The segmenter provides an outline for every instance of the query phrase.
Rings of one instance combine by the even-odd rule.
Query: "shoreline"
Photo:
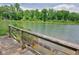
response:
[[[52,20],[46,21],[45,22],[40,20],[25,20],[21,19],[23,20],[0,20],[0,36],[1,36],[5,35],[8,31],[8,25],[10,24],[18,27],[23,28],[26,26],[28,27],[27,23],[32,23],[33,25],[33,23],[37,24],[35,23],[40,24],[44,24],[42,23],[46,24],[50,24],[54,25],[52,24],[57,25],[79,25],[79,20],[78,22],[76,21],[66,21],[60,20],[62,21],[58,20],[60,21],[56,20]]]

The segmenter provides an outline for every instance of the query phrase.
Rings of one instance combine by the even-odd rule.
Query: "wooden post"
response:
[[[79,55],[79,50],[77,50],[75,54],[78,55]]]
[[[22,49],[26,48],[23,36],[23,31],[21,31],[21,45]]]
[[[9,37],[11,37],[11,27],[9,25]]]

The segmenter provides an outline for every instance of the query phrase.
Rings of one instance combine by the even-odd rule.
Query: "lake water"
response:
[[[63,40],[70,41],[68,42],[78,43],[79,45],[79,25],[59,25],[49,24],[41,23],[43,24],[37,23],[27,23],[26,25],[26,29],[29,29],[34,32],[43,34],[53,37]]]

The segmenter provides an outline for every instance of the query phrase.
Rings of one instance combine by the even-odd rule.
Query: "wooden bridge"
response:
[[[1,40],[3,40],[1,41],[5,43],[4,47],[5,46],[1,51],[1,54],[22,54],[31,55],[31,54],[36,55],[78,55],[79,53],[79,45],[77,44],[75,44],[62,40],[51,37],[37,33],[32,32],[27,30],[24,30],[14,26],[10,25],[9,26],[9,38],[8,36],[6,40],[6,37],[0,39]],[[5,50],[5,53],[2,52],[2,50],[3,50],[6,48],[8,47],[7,51],[8,49],[8,52]],[[10,47],[11,45],[11,49]]]

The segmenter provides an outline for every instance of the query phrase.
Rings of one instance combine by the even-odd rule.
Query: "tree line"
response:
[[[79,13],[71,12],[64,10],[58,11],[51,9],[42,9],[40,12],[38,9],[34,10],[23,10],[20,8],[20,4],[16,3],[15,4],[8,6],[9,5],[1,6],[0,7],[0,19],[4,19],[15,20],[19,20],[23,19],[28,20],[41,20],[45,21],[50,20],[58,20],[71,21],[78,21],[79,19]]]

